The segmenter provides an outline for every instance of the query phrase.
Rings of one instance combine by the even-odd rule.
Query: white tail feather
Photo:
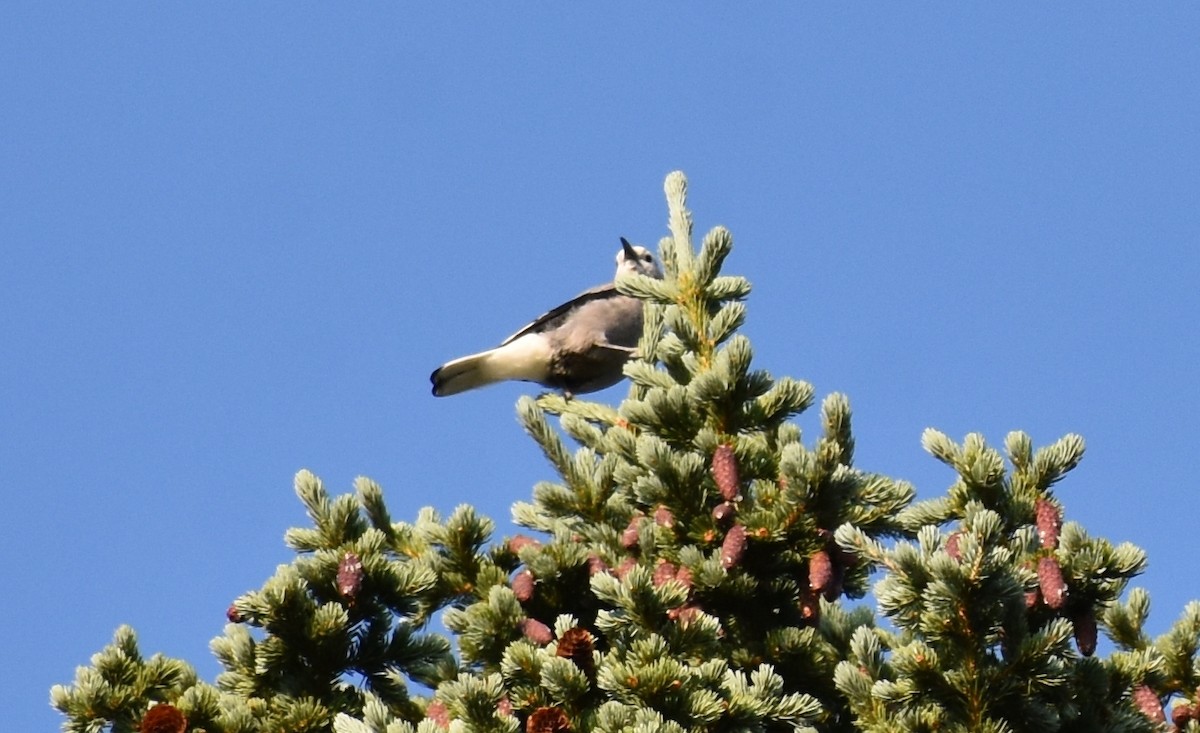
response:
[[[546,378],[551,355],[550,345],[542,334],[529,334],[501,347],[487,351],[462,357],[448,362],[435,371],[432,376],[435,396],[447,396],[506,380],[540,381]]]

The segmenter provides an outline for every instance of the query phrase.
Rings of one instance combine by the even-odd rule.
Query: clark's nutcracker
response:
[[[447,362],[432,373],[433,395],[446,396],[502,381],[513,380],[533,382],[571,394],[593,392],[612,386],[623,378],[623,365],[633,355],[643,328],[643,301],[620,293],[611,282],[591,289],[544,314],[493,349]],[[636,273],[661,279],[662,274],[652,254],[645,247],[633,246],[622,237],[622,250],[616,254],[616,274]]]

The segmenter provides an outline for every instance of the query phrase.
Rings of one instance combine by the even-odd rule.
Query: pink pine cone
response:
[[[1166,718],[1162,704],[1155,692],[1145,684],[1140,684],[1133,689],[1132,698],[1134,703],[1149,720],[1165,724]]]
[[[693,602],[689,602],[682,605],[668,610],[667,616],[670,620],[677,621],[685,625],[691,622],[702,613],[701,607]]]
[[[340,561],[337,574],[337,586],[339,594],[343,597],[352,601],[357,595],[362,585],[364,574],[363,564],[358,556],[352,552],[347,552]]]
[[[444,703],[434,699],[427,707],[425,712],[426,718],[434,721],[437,726],[444,729],[448,729],[451,722],[448,709]]]
[[[552,630],[544,623],[535,619],[528,618],[521,621],[521,627],[522,633],[527,639],[536,644],[543,645],[551,641],[552,637]]]
[[[508,540],[508,550],[515,555],[520,553],[521,550],[528,546],[536,547],[540,547],[540,542],[528,536],[519,534]]]
[[[725,444],[720,444],[716,449],[712,458],[711,468],[714,479],[723,498],[728,501],[732,501],[740,496],[740,483],[737,462],[732,446]]]
[[[587,561],[589,576],[608,571],[609,568],[602,558],[595,554],[589,554]]]
[[[1065,604],[1068,592],[1066,583],[1063,577],[1061,567],[1057,559],[1053,557],[1042,557],[1038,563],[1037,573],[1042,597],[1047,606],[1056,610],[1062,609]]]
[[[675,576],[675,580],[689,590],[693,587],[693,578],[692,573],[686,566],[682,566],[677,569]]]
[[[956,561],[961,561],[961,551],[959,547],[959,543],[962,535],[961,531],[955,531],[950,534],[945,543],[945,551],[950,557]]]
[[[535,580],[532,574],[528,570],[524,570],[516,575],[511,582],[511,586],[515,596],[519,601],[524,602],[529,600],[534,596]]]
[[[501,697],[497,704],[497,713],[502,716],[509,717],[513,716],[513,709],[512,704],[507,695],[502,697]]]
[[[1044,498],[1039,498],[1036,503],[1036,524],[1042,547],[1052,549],[1057,548],[1062,522],[1060,510],[1051,502]]]
[[[674,516],[670,509],[664,506],[659,506],[654,513],[654,520],[658,525],[668,529],[674,526]]]
[[[640,515],[635,515],[631,520],[622,534],[621,541],[622,546],[628,549],[633,549],[637,547],[639,542],[639,533]]]
[[[622,561],[622,562],[612,573],[618,578],[624,578],[633,568],[637,566],[637,561],[633,558],[629,557]]]
[[[661,586],[667,582],[676,578],[677,574],[677,569],[673,564],[664,560],[659,563],[655,568],[652,578],[652,582],[656,587]]]
[[[822,592],[829,586],[834,576],[834,569],[832,560],[829,554],[824,550],[820,550],[809,558],[809,566],[808,570],[809,580],[809,586],[813,591]]]

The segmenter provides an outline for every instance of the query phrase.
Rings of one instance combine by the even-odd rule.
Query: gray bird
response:
[[[507,380],[535,382],[547,387],[563,390],[567,395],[592,392],[614,385],[623,378],[622,368],[635,351],[643,326],[643,301],[620,293],[611,283],[595,287],[544,314],[493,349],[447,362],[431,374],[434,396],[446,396]],[[662,274],[653,256],[646,248],[632,245],[622,237],[622,250],[616,254],[616,276],[635,273],[661,279]]]

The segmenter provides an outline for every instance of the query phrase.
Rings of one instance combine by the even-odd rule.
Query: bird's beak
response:
[[[637,261],[637,252],[634,250],[632,245],[622,236],[620,239],[623,249],[625,259],[632,262]]]

